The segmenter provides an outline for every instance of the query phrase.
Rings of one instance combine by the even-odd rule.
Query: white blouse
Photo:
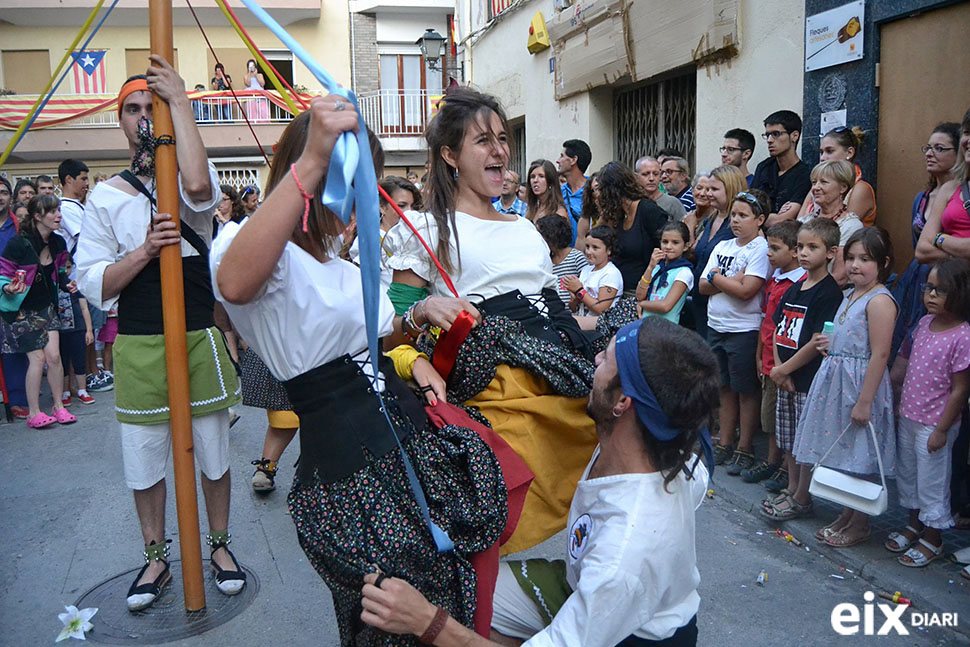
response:
[[[549,248],[532,223],[526,219],[517,217],[508,221],[484,220],[462,212],[456,212],[457,246],[453,230],[450,242],[450,256],[454,270],[450,275],[461,297],[486,299],[517,290],[526,295],[536,294],[546,287],[555,288],[556,284]],[[394,270],[411,270],[429,282],[429,290],[433,295],[452,296],[425,248],[403,221],[399,221],[384,235],[383,248],[388,251],[387,265]],[[406,215],[432,249],[437,250],[438,232],[437,223],[431,214],[410,211]]]
[[[210,254],[210,265],[215,296],[221,301],[239,334],[256,352],[276,378],[283,382],[349,353],[355,355],[367,346],[360,272],[356,265],[337,258],[322,263],[292,242],[288,242],[278,263],[267,282],[252,301],[242,306],[227,303],[219,291],[216,279],[220,263],[242,225],[230,222],[226,224],[214,242]],[[385,293],[380,291],[379,337],[389,335],[393,329],[394,310]]]

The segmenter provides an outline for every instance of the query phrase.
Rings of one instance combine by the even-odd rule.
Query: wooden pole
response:
[[[165,353],[169,401],[180,552],[185,606],[187,611],[199,611],[205,607],[196,483],[192,438],[190,397],[181,245],[164,246],[160,254]],[[160,145],[155,152],[157,203],[158,212],[170,214],[180,230],[176,151],[173,145]],[[173,62],[172,0],[149,0],[151,52]],[[175,137],[169,105],[155,94],[153,100],[153,130],[156,138]]]

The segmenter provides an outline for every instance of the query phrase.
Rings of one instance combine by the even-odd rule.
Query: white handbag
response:
[[[876,453],[881,483],[876,483],[829,468],[822,466],[822,463],[852,424],[846,427],[833,444],[812,469],[812,476],[808,492],[813,496],[834,502],[869,515],[879,515],[886,511],[888,506],[888,494],[883,465],[874,428],[871,421],[868,426]]]

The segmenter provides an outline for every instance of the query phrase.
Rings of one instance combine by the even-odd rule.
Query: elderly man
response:
[[[78,285],[89,301],[106,311],[118,302],[119,332],[114,345],[116,412],[120,425],[125,481],[132,490],[144,540],[145,564],[128,591],[127,606],[132,612],[150,607],[171,578],[165,534],[166,469],[171,443],[163,329],[159,253],[164,246],[179,245],[182,254],[191,391],[194,454],[202,472],[201,480],[209,526],[210,561],[219,591],[232,596],[245,586],[245,576],[229,549],[228,519],[230,492],[228,440],[229,406],[239,402],[239,383],[222,336],[212,321],[214,300],[207,262],[212,216],[221,196],[218,175],[207,157],[181,77],[163,58],[153,55],[146,75],[133,76],[123,85],[118,98],[120,126],[129,143],[131,168],[95,186],[86,203],[77,249]],[[181,237],[170,215],[156,212],[154,152],[158,143],[152,133],[152,92],[170,104],[179,172]]]
[[[700,579],[696,565],[694,512],[703,500],[709,473],[690,450],[699,438],[709,465],[712,460],[705,423],[717,404],[718,378],[712,354],[697,334],[654,316],[626,325],[598,358],[587,411],[595,422],[600,444],[576,490],[570,509],[565,561],[531,560],[501,564],[495,593],[491,640],[477,635],[432,605],[406,581],[381,574],[368,574],[363,587],[362,621],[385,631],[418,635],[421,643],[442,647],[512,645],[540,646],[631,647],[662,644],[666,647],[695,646],[697,639],[696,615],[700,600],[697,590]]]
[[[518,192],[520,179],[518,174],[510,169],[507,169],[503,177],[502,192],[501,197],[497,200],[493,202],[493,206],[498,212],[506,214],[515,214],[521,217],[526,217],[527,211],[527,204],[518,198]]]
[[[683,157],[668,157],[661,163],[661,180],[667,193],[679,199],[687,212],[693,211],[695,207],[691,186],[690,168],[688,162]]]
[[[648,197],[652,200],[675,221],[681,221],[686,213],[685,209],[680,200],[673,196],[663,193],[660,189],[660,173],[661,165],[657,159],[649,156],[645,156],[636,161],[635,170],[638,178]]]

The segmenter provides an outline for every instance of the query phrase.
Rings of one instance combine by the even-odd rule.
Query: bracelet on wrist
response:
[[[425,631],[419,636],[419,642],[426,645],[433,645],[434,640],[438,637],[447,622],[449,615],[441,606],[438,606],[436,613],[431,623]]]
[[[942,249],[942,245],[945,238],[945,233],[939,232],[935,237],[933,243],[934,247],[939,248],[937,249]]]

